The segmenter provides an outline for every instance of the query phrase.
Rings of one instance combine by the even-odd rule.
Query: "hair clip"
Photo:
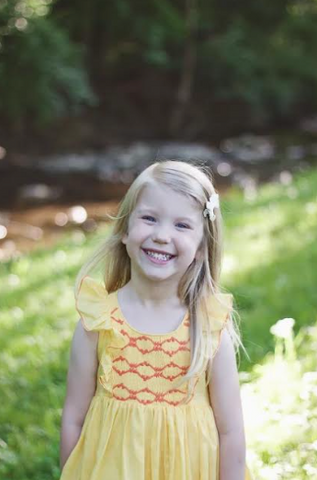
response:
[[[210,216],[209,217],[210,221],[214,221],[216,217],[214,210],[215,208],[219,208],[219,195],[215,193],[213,193],[210,197],[206,204],[205,208],[203,212],[204,217]]]

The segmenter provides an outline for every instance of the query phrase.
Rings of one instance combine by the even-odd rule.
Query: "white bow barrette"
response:
[[[210,197],[206,204],[205,208],[203,212],[204,217],[210,216],[209,217],[210,221],[214,221],[216,217],[214,210],[215,208],[219,208],[219,195],[215,193],[213,193]]]

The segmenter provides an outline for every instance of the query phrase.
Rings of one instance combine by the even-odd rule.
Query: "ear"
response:
[[[198,261],[199,260],[201,259],[201,252],[198,250],[196,253],[194,260]]]
[[[203,259],[205,246],[204,238],[202,238],[199,244],[195,255],[195,259],[197,260],[201,260]]]
[[[121,240],[122,243],[125,244],[127,243],[128,238],[128,234],[124,234]]]
[[[202,257],[202,250],[203,250],[202,246],[199,246],[197,249],[195,256],[195,260],[200,260]]]

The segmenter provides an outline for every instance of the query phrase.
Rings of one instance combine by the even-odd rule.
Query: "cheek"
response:
[[[187,236],[189,237],[179,239],[178,242],[177,248],[180,253],[183,253],[189,255],[194,255],[196,251],[196,243],[194,238]]]
[[[129,241],[133,243],[136,243],[141,242],[148,237],[151,233],[151,227],[147,225],[143,224],[135,224],[131,229],[129,233]]]
[[[184,238],[179,239],[179,250],[182,251],[186,252],[189,256],[195,257],[197,253],[199,247],[201,243],[201,236],[195,235],[189,235]]]

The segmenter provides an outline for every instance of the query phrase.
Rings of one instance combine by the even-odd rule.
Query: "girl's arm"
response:
[[[62,417],[60,451],[60,467],[63,468],[68,458],[76,444],[79,438],[85,417],[96,388],[96,374],[98,366],[97,354],[98,332],[88,332],[84,330],[81,320],[78,323],[73,336],[67,382],[67,390]]]
[[[214,414],[219,436],[220,460],[220,480],[244,480],[246,464],[245,459],[246,452],[244,426],[238,374],[234,349],[231,338],[226,328],[223,330],[219,348],[212,362],[211,379],[209,386],[210,399]]]

